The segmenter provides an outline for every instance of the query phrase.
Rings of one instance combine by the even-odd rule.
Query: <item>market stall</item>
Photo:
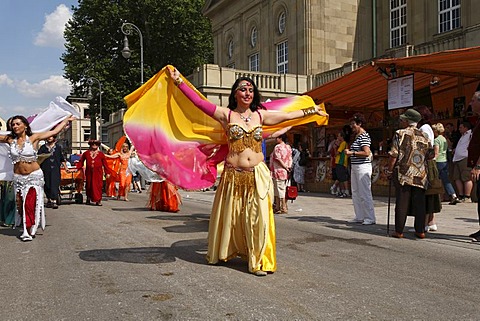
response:
[[[325,153],[329,138],[342,128],[357,111],[363,113],[367,120],[366,128],[372,138],[372,149],[374,153],[372,188],[374,194],[381,195],[388,193],[388,182],[382,173],[387,160],[386,149],[380,150],[380,146],[385,146],[387,141],[398,127],[398,115],[408,108],[417,105],[425,105],[431,108],[436,117],[435,121],[444,123],[451,122],[456,126],[461,120],[470,118],[468,103],[480,80],[480,47],[468,48],[400,58],[378,59],[339,78],[320,86],[305,93],[313,98],[317,103],[324,102],[330,116],[328,128],[312,128],[308,139],[316,156],[311,159],[307,169],[306,182],[307,189],[312,191],[327,192],[332,183],[330,160]],[[410,107],[388,109],[388,84],[390,80],[413,74],[413,102]]]

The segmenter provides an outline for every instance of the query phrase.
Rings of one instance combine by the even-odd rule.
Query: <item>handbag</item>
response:
[[[298,195],[298,191],[297,186],[287,186],[286,193],[286,200],[291,200],[292,202],[296,199]]]
[[[291,175],[290,173],[287,182],[286,192],[285,199],[287,200],[291,200],[292,203],[297,198],[298,194],[298,190],[297,186],[291,186]]]
[[[426,161],[427,177],[427,188],[425,194],[426,195],[444,194],[444,189],[443,184],[439,176],[438,167],[437,169],[436,161],[433,159]]]

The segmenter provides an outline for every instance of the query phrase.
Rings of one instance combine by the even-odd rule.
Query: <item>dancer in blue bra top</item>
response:
[[[17,207],[15,225],[19,227],[22,223],[23,229],[20,238],[23,241],[31,241],[35,235],[39,226],[45,229],[45,218],[43,202],[43,186],[44,184],[43,173],[37,161],[37,150],[38,142],[59,133],[73,117],[67,118],[52,130],[40,133],[32,133],[29,123],[24,116],[17,115],[11,118],[6,127],[12,132],[8,135],[0,135],[0,142],[10,144],[9,155],[14,165],[14,175],[13,180]]]

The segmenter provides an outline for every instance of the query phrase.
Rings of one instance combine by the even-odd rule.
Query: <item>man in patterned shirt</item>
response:
[[[270,156],[270,168],[274,185],[274,205],[276,214],[286,214],[288,211],[285,197],[286,193],[286,186],[292,166],[292,150],[290,146],[286,144],[286,135],[284,134],[276,138],[277,145],[274,148],[274,150]]]
[[[408,214],[413,214],[415,218],[415,235],[419,238],[423,239],[425,235],[424,231],[425,227],[425,192],[427,184],[427,175],[426,160],[428,151],[432,148],[427,137],[417,127],[417,123],[423,118],[415,109],[408,109],[404,114],[400,115],[400,125],[403,129],[397,130],[394,136],[392,147],[390,151],[389,168],[387,172],[394,183],[396,191],[395,222],[395,231],[392,236],[398,238],[403,238],[403,232]]]

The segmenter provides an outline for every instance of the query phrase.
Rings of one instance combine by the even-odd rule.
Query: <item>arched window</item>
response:
[[[257,38],[258,34],[256,26],[255,28],[254,26],[251,30],[250,39],[250,43],[253,49],[256,46],[257,42]]]
[[[228,43],[227,52],[229,60],[230,59],[233,57],[234,44],[232,38]]]
[[[279,14],[278,23],[278,28],[279,34],[283,34],[286,28],[286,16],[285,11],[282,11],[280,15]]]

